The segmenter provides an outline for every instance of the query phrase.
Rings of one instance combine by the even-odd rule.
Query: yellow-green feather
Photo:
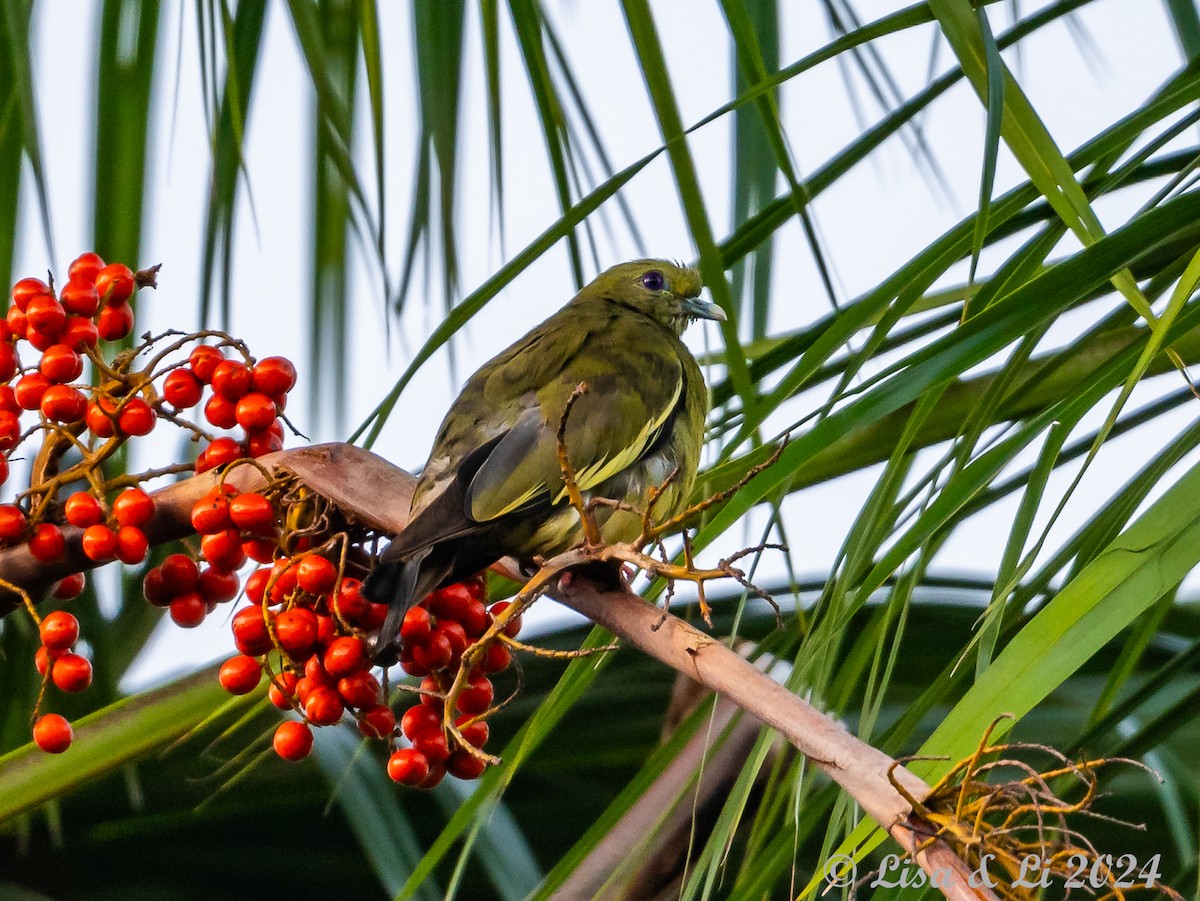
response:
[[[562,309],[483,366],[467,382],[444,419],[414,495],[409,527],[389,547],[368,585],[368,595],[402,609],[436,585],[468,574],[505,555],[524,560],[561,552],[582,539],[578,516],[568,507],[557,454],[557,434],[567,402],[579,383],[588,388],[573,406],[564,439],[579,486],[585,493],[641,506],[653,486],[660,484],[677,468],[679,473],[657,508],[663,516],[679,511],[689,495],[699,461],[708,398],[700,369],[679,336],[694,316],[722,317],[713,307],[694,301],[703,287],[696,271],[664,261],[642,260],[617,266],[601,274]],[[597,513],[608,541],[630,540],[637,535],[641,522],[631,514],[600,507]],[[649,290],[645,276],[650,272],[663,276],[662,290]],[[384,644],[391,639],[394,616],[379,635]]]

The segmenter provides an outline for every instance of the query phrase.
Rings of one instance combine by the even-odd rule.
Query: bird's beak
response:
[[[697,298],[684,299],[681,305],[682,310],[689,316],[704,319],[718,321],[725,321],[727,317],[724,311],[717,305]]]

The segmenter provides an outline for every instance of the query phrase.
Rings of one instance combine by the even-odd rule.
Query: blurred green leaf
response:
[[[154,116],[151,106],[152,83],[160,37],[160,4],[155,0],[106,0],[102,7],[96,76],[95,169],[92,195],[93,223],[93,250],[107,260],[124,262],[135,270],[152,264],[140,259],[144,209],[150,191],[147,179],[149,164],[149,129]]]

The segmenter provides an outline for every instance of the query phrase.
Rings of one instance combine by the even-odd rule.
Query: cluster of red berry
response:
[[[58,562],[66,552],[65,525],[80,528],[82,552],[96,564],[117,560],[133,565],[144,561],[150,544],[145,531],[155,514],[154,500],[136,484],[149,476],[105,480],[102,466],[129,438],[149,434],[164,418],[208,441],[195,467],[198,471],[282,448],[284,431],[279,416],[297,376],[291,362],[276,356],[255,362],[238,342],[218,333],[148,337],[134,352],[104,354],[97,342],[127,338],[134,328],[132,301],[137,288],[155,285],[157,267],[136,273],[121,263],[106,264],[97,254],[85,252],[69,265],[67,283],[56,291],[52,282],[27,277],[13,285],[8,313],[0,322],[0,485],[9,477],[9,459],[26,439],[40,440],[38,452],[23,454],[34,461],[27,490],[19,492],[16,503],[0,504],[0,541],[7,545],[27,542],[29,552],[41,562]],[[175,621],[195,626],[211,603],[233,598],[239,583],[234,571],[243,558],[228,554],[222,558],[213,548],[212,565],[202,573],[183,554],[172,557],[170,585],[177,589],[170,605]],[[91,664],[69,650],[78,636],[78,622],[60,610],[43,619],[29,606],[44,635],[36,663],[46,682],[74,692],[90,684]],[[70,724],[53,713],[37,720],[34,737],[44,749],[59,752],[70,744]],[[214,391],[204,411],[207,422],[221,429],[242,426],[245,439],[211,435],[178,415],[201,401],[206,384]],[[84,589],[82,573],[62,579],[52,591],[54,597],[68,601]],[[69,617],[75,628],[70,641],[46,640],[45,624]],[[138,370],[134,362],[167,338],[177,339]],[[216,336],[223,346],[198,345],[184,361],[172,358],[203,339]],[[33,365],[22,359],[27,344],[40,353]],[[225,359],[225,346],[242,349],[244,359]],[[72,448],[81,458],[68,466],[59,463]],[[23,431],[22,416],[37,413],[35,426]],[[88,487],[61,497],[81,482]],[[187,566],[197,571],[189,583]],[[191,469],[182,463],[171,471]]]
[[[371,603],[361,593],[360,576],[369,564],[371,534],[338,519],[334,510],[315,511],[288,479],[274,476],[262,492],[240,492],[223,478],[192,506],[191,523],[199,537],[199,553],[173,553],[144,575],[143,594],[182,627],[196,627],[220,605],[243,595],[248,603],[230,617],[237,654],[220,666],[220,683],[235,696],[255,691],[267,673],[269,699],[279,708],[300,714],[277,727],[272,745],[285,760],[302,760],[313,747],[312,726],[332,725],[351,715],[364,736],[385,740],[392,750],[386,769],[396,782],[430,789],[447,774],[476,779],[486,767],[487,716],[496,709],[491,678],[512,662],[501,635],[477,651],[471,672],[460,675],[464,653],[489,630],[508,604],[486,605],[486,580],[481,576],[435,591],[407,613],[401,629],[401,667],[421,680],[418,699],[398,721],[387,701],[387,672],[374,672],[369,641],[387,616],[387,605]],[[254,361],[240,343],[214,332],[183,336],[135,372],[131,362],[162,339],[147,338],[138,351],[107,359],[97,350],[97,340],[126,337],[134,327],[130,301],[136,286],[154,284],[154,270],[139,274],[86,253],[71,265],[69,283],[58,293],[39,279],[24,279],[14,287],[8,316],[0,324],[0,484],[7,475],[7,455],[21,441],[20,411],[39,411],[43,450],[78,449],[84,458],[69,469],[35,472],[17,504],[0,505],[0,542],[22,542],[39,561],[54,562],[66,553],[63,524],[80,528],[83,552],[94,562],[142,563],[150,545],[145,530],[156,515],[153,498],[126,476],[117,485],[103,480],[100,466],[128,437],[148,434],[161,419],[181,425],[206,442],[194,470],[222,470],[283,447],[282,414],[297,373],[281,356]],[[45,680],[65,692],[81,691],[91,683],[91,663],[72,649],[80,636],[77,618],[60,609],[38,619],[41,637],[36,663]],[[36,719],[34,739],[45,751],[62,752],[73,740],[70,723],[54,712]],[[178,416],[202,403],[203,420],[219,429],[242,428],[243,438],[213,435]],[[70,600],[84,589],[84,575],[75,573],[55,585],[54,596]],[[24,340],[43,352],[36,368],[22,367],[17,345]],[[59,491],[83,480],[89,487],[59,500]],[[521,624],[517,617],[504,624],[503,636],[516,636]],[[446,704],[452,705],[453,728],[445,727]],[[95,384],[81,378],[90,359]],[[225,357],[226,347],[240,351],[241,359]],[[239,569],[254,564],[243,585]],[[217,336],[220,346],[196,342]],[[187,359],[170,358],[191,346]],[[411,746],[396,749],[401,733]]]
[[[219,603],[231,601],[238,593],[240,581],[235,571],[214,566],[207,566],[202,570],[193,558],[184,553],[174,553],[165,558],[160,565],[149,570],[143,580],[143,593],[150,603],[167,609],[172,620],[182,628],[193,628],[200,625]]]
[[[172,370],[163,382],[163,397],[178,410],[194,407],[201,401],[205,386],[211,387],[211,394],[203,408],[205,419],[216,428],[230,429],[240,425],[246,436],[241,443],[230,437],[217,437],[200,453],[196,465],[196,472],[203,472],[245,457],[257,457],[283,448],[284,428],[279,416],[286,406],[287,393],[295,386],[296,372],[290,361],[282,357],[268,357],[252,365],[235,359],[226,359],[220,348],[209,345],[199,345],[191,352],[187,366]]]
[[[367,641],[386,619],[387,605],[371,603],[361,593],[361,580],[345,574],[341,561],[348,543],[360,548],[343,533],[316,545],[311,535],[292,542],[284,535],[283,514],[266,495],[219,486],[195,503],[191,523],[201,536],[201,556],[227,566],[230,556],[249,558],[260,564],[244,581],[247,605],[233,614],[231,628],[238,653],[220,667],[220,683],[235,696],[255,691],[267,672],[269,698],[277,708],[298,712],[300,720],[286,720],[276,728],[272,746],[280,757],[293,761],[305,758],[313,747],[312,727],[338,724],[349,713],[364,736],[396,743],[396,717],[384,694],[385,674],[375,675]],[[402,731],[413,745],[391,753],[387,772],[398,782],[432,788],[448,772],[462,778],[478,778],[484,765],[464,749],[452,746],[441,724],[441,705],[469,640],[482,636],[493,620],[483,603],[487,583],[479,577],[435,592],[407,614],[403,667],[412,675],[424,676],[420,702],[405,714]],[[473,673],[457,704],[463,739],[480,748],[489,736],[486,722],[472,720],[490,709],[494,691],[488,675],[508,667],[508,649],[498,644],[490,645],[478,673]],[[509,623],[508,630],[515,633],[520,623]]]
[[[388,761],[388,774],[398,783],[426,788],[436,785],[446,773],[471,780],[481,775],[486,765],[482,756],[450,744],[443,726],[446,700],[457,677],[464,651],[490,628],[495,618],[509,606],[505,601],[486,607],[486,583],[482,576],[437,590],[407,612],[401,627],[401,667],[412,676],[424,677],[420,686],[420,700],[401,716],[401,730],[412,746],[395,751]],[[508,648],[497,639],[484,646],[481,657],[458,690],[455,701],[454,721],[465,743],[481,750],[489,737],[489,726],[483,718],[492,708],[495,691],[490,676],[507,669],[512,659]],[[502,634],[515,637],[521,626],[519,617],[507,621]]]
[[[313,740],[307,724],[330,725],[340,721],[347,709],[352,710],[366,736],[390,737],[396,719],[384,702],[382,686],[372,674],[365,636],[382,624],[387,607],[368,602],[360,593],[360,580],[342,574],[330,555],[343,547],[337,539],[315,547],[308,536],[292,543],[281,535],[283,517],[267,495],[255,492],[240,493],[230,485],[219,485],[195,503],[191,515],[192,525],[201,536],[201,555],[218,571],[240,567],[248,558],[261,565],[246,578],[245,595],[249,603],[232,616],[232,632],[239,654],[223,663],[219,676],[222,686],[235,695],[247,694],[259,686],[264,669],[271,673],[270,698],[278,707],[302,712],[306,722],[287,721],[278,728],[273,746],[282,758],[294,760],[306,757]],[[214,603],[193,587],[169,601],[173,608],[194,593],[205,605]],[[291,554],[282,548],[294,543]]]
[[[46,615],[39,627],[41,644],[36,653],[35,662],[38,672],[64,692],[73,693],[85,690],[92,683],[92,666],[88,659],[71,651],[79,636],[80,629],[77,617],[66,611],[58,610]],[[55,754],[67,749],[73,738],[73,731],[69,722],[61,715],[52,713],[41,716],[34,725],[33,733],[35,741],[42,749]]]
[[[36,278],[25,278],[13,285],[7,317],[0,325],[0,381],[5,383],[0,399],[0,432],[6,452],[19,441],[19,417],[23,411],[39,411],[47,422],[69,425],[85,419],[95,434],[110,438],[116,431],[126,435],[145,435],[153,428],[155,416],[149,403],[135,392],[118,400],[95,393],[92,399],[74,383],[83,375],[85,356],[94,356],[98,339],[118,340],[130,335],[134,320],[130,302],[137,287],[154,284],[155,269],[137,273],[121,263],[106,264],[94,253],[84,253],[69,266],[69,280],[56,295],[51,285]],[[41,353],[36,366],[23,367],[17,344],[24,340]],[[21,375],[14,385],[8,385],[19,371]]]

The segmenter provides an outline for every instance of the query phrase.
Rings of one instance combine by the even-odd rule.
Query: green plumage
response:
[[[681,509],[694,483],[703,437],[708,394],[698,365],[679,335],[694,318],[725,319],[720,308],[697,299],[702,287],[697,271],[659,260],[640,260],[613,267],[596,278],[563,308],[481,368],[468,381],[444,419],[414,494],[409,525],[389,546],[364,586],[369,597],[392,606],[375,646],[382,655],[392,646],[405,611],[433,589],[470,576],[507,555],[525,563],[565,551],[583,540],[579,517],[567,502],[557,455],[557,432],[569,397],[580,382],[588,387],[572,408],[565,436],[569,459],[584,497],[602,497],[642,506],[651,487],[663,483],[676,466],[680,471],[658,504],[662,516]],[[638,516],[599,507],[597,517],[606,541],[631,541],[641,530]]]

